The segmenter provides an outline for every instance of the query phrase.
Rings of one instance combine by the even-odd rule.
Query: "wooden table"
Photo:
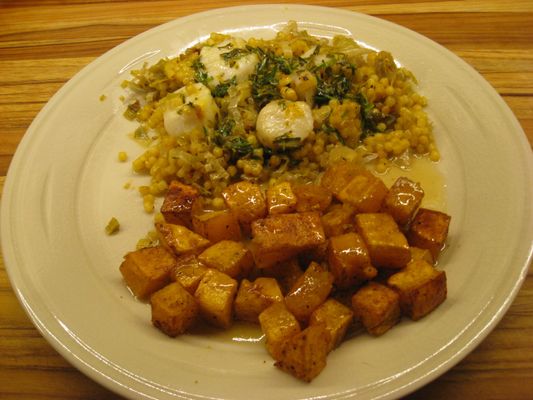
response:
[[[29,124],[50,97],[69,79],[83,67],[108,50],[129,38],[154,26],[178,17],[220,6],[263,2],[201,0],[191,1],[32,0],[2,0],[0,4],[0,188],[3,183],[12,157]],[[443,45],[468,62],[492,84],[518,117],[529,140],[533,145],[533,0],[504,0],[448,1],[325,0],[304,2],[364,12],[397,23],[420,33]],[[533,277],[530,273],[508,313],[481,345],[454,368],[432,383],[411,395],[409,399],[533,399]],[[72,367],[50,347],[33,326],[16,299],[0,256],[0,399],[114,399],[119,397],[93,382]]]

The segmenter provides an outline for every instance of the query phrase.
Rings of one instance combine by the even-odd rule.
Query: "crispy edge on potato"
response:
[[[353,311],[340,302],[332,298],[329,298],[312,313],[309,320],[309,325],[325,324],[325,325],[331,339],[328,348],[328,353],[338,346],[339,346],[353,321]]]
[[[354,177],[360,174],[365,170],[359,163],[350,161],[339,161],[329,166],[325,171],[321,178],[320,185],[328,190],[340,201],[339,194],[345,188]]]
[[[429,250],[436,261],[445,244],[448,234],[451,217],[443,212],[432,210],[425,208],[420,208],[414,218],[410,226],[407,236],[410,245]]]
[[[191,212],[193,203],[200,195],[199,191],[192,186],[184,184],[178,181],[172,181],[169,186],[160,210],[166,222],[179,225],[183,225],[189,228],[192,228],[191,219]]]
[[[379,336],[385,333],[391,328],[400,320],[401,314],[399,295],[392,289],[384,285],[374,282],[369,282],[358,290],[352,297],[352,307],[355,319],[359,320],[370,334],[374,336]]]
[[[176,258],[167,250],[160,245],[155,247],[149,247],[130,252],[125,255],[124,259],[119,268],[125,282],[135,296],[141,299],[145,299],[153,293],[163,287],[170,282],[170,276],[171,270],[176,266]]]
[[[382,206],[382,211],[391,215],[400,227],[404,227],[410,222],[421,203],[424,196],[424,192],[419,183],[413,181],[405,177],[399,177],[389,189]]]
[[[157,222],[155,226],[161,242],[164,246],[178,256],[185,254],[198,253],[210,244],[209,241],[198,234],[181,225],[170,224],[162,222]]]
[[[243,243],[229,240],[223,240],[207,248],[200,254],[198,256],[199,261],[206,265],[207,267],[216,269],[228,275],[233,278],[240,278],[248,275],[253,266],[253,258],[251,253]]]
[[[267,206],[265,197],[259,185],[248,181],[241,181],[230,185],[222,192],[222,196],[227,206],[237,217],[245,233],[250,232],[250,224],[256,220],[265,217],[267,214]]]
[[[207,267],[199,261],[196,255],[192,254],[188,254],[182,256],[177,259],[176,265],[171,272],[170,277],[172,281],[178,282],[190,293],[193,295],[200,281],[207,270]]]
[[[340,192],[337,197],[344,203],[347,203],[351,205],[360,213],[367,213],[378,212],[381,208],[384,199],[387,194],[388,190],[383,181],[379,178],[367,171],[363,171],[354,177]]]
[[[268,210],[268,214],[275,214],[290,213],[296,210],[297,199],[290,182],[282,182],[268,187],[266,191],[266,198]]]
[[[404,269],[389,277],[386,283],[399,293],[402,312],[413,320],[418,320],[432,311],[442,303],[446,299],[447,293],[447,285],[445,272],[437,269],[423,260],[414,260],[407,265]]]
[[[192,215],[192,226],[194,231],[211,242],[212,243],[216,243],[223,240],[229,240],[240,241],[242,238],[241,228],[238,220],[235,214],[229,209],[214,211],[213,210],[207,211],[195,206]]]
[[[297,212],[306,212],[313,211],[324,212],[330,205],[332,201],[332,193],[327,189],[322,186],[315,184],[301,184],[293,186],[293,191],[297,198],[296,209]]]
[[[335,204],[328,209],[326,213],[322,215],[321,219],[326,237],[330,237],[340,235],[354,230],[353,216],[356,211],[348,204]]]
[[[177,281],[166,286],[153,294],[150,299],[152,317],[151,318],[153,325],[169,336],[174,337],[187,331],[195,322],[199,313],[199,308],[197,303],[193,296]]]
[[[301,330],[300,324],[294,315],[288,310],[283,302],[275,302],[260,313],[258,318],[262,331],[265,335],[265,345],[268,352],[275,360],[279,360],[281,356],[282,346],[289,338],[299,333]]]

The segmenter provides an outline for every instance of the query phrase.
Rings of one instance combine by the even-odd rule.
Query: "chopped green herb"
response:
[[[208,74],[204,64],[201,62],[199,58],[197,58],[192,64],[192,66],[195,71],[195,80],[198,82],[203,84],[207,86],[207,85],[212,78]]]
[[[293,137],[288,134],[284,134],[274,139],[274,143],[276,146],[278,151],[284,152],[297,149],[301,146],[301,138],[297,137]]]
[[[212,91],[212,95],[215,97],[223,97],[227,95],[229,88],[237,83],[235,75],[233,78],[217,85]]]

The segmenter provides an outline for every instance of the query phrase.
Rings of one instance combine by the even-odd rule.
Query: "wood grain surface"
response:
[[[0,187],[2,187],[12,157],[29,124],[54,93],[83,67],[108,50],[139,33],[175,18],[221,6],[256,4],[265,2],[197,0],[193,1],[29,0],[0,0]],[[533,0],[497,0],[447,1],[323,0],[304,3],[341,8],[370,14],[410,28],[436,41],[467,61],[489,81],[512,109],[525,131],[529,143],[533,144]],[[412,399],[533,399],[533,278],[530,272],[511,308],[495,330],[465,359],[447,373],[408,397]],[[71,366],[47,343],[33,326],[16,299],[0,256],[0,399],[115,399],[119,397],[86,377]]]

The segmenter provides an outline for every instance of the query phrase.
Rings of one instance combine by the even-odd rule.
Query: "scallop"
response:
[[[214,46],[205,46],[201,49],[200,56],[200,61],[204,66],[209,77],[211,78],[208,84],[213,88],[219,84],[230,80],[235,77],[237,84],[246,81],[254,72],[259,60],[257,54],[248,52],[244,47],[243,43],[234,40],[230,42],[226,41]],[[233,57],[224,56],[233,54]]]
[[[273,149],[277,148],[279,143],[280,138],[299,138],[301,144],[313,131],[313,119],[311,107],[306,102],[300,101],[276,100],[272,101],[262,108],[258,115],[256,125],[257,138],[262,145]]]
[[[194,83],[181,88],[171,95],[177,101],[169,101],[168,107],[163,116],[164,122],[164,126],[168,134],[177,136],[200,128],[214,128],[219,110],[213,98],[209,89],[204,85],[200,83]]]

